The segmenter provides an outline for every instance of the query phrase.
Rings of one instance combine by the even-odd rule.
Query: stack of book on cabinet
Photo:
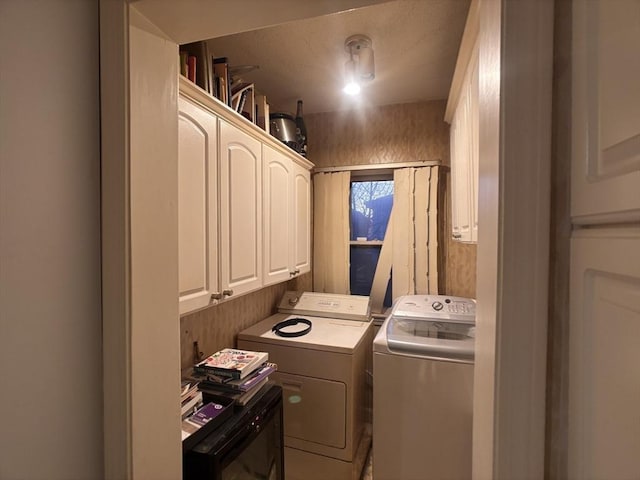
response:
[[[193,377],[199,381],[199,390],[210,396],[227,398],[233,400],[239,405],[243,406],[268,382],[270,374],[277,370],[277,366],[273,363],[268,362],[268,353],[234,349],[223,349],[195,365],[193,369]]]

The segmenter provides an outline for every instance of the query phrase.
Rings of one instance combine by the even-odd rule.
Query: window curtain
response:
[[[393,244],[392,274],[393,278],[392,294],[394,299],[400,295],[438,293],[438,211],[437,207],[439,167],[400,168],[394,171],[394,195],[392,240]]]
[[[343,294],[350,294],[349,279],[349,267],[350,263],[349,254],[349,214],[350,172],[333,172],[331,173],[319,173],[314,176],[314,246],[313,279],[314,291],[319,292]]]

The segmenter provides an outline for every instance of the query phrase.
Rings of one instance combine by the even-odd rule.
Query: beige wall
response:
[[[22,1],[0,1],[0,226],[0,377],[3,383],[0,398],[0,479],[104,479],[103,464],[102,332],[100,266],[100,122],[99,107],[98,2],[42,2]]]
[[[180,320],[181,358],[181,368],[186,369],[192,366],[195,360],[195,353],[194,342],[198,342],[198,351],[206,355],[227,347],[235,347],[237,333],[262,320],[275,312],[277,304],[286,290],[311,290],[311,272],[296,279],[264,288],[259,290],[189,314],[182,316]]]
[[[437,101],[395,105],[367,109],[363,111],[350,111],[307,115],[306,122],[309,138],[309,157],[318,167],[322,167],[441,160],[444,165],[449,165],[449,126],[444,120],[446,101]],[[446,261],[443,282],[445,294],[475,297],[476,277],[476,246],[452,241],[447,232],[442,253]],[[450,180],[447,174],[447,186],[445,194],[446,224],[442,228],[450,233]]]

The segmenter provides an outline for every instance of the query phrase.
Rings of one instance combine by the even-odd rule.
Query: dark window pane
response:
[[[365,246],[359,245],[350,247],[350,282],[351,294],[356,295],[370,295],[373,280],[381,248],[380,246]],[[391,287],[392,283],[390,278],[388,283],[384,301],[384,307],[391,307]]]

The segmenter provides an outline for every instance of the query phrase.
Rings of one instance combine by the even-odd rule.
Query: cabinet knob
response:
[[[294,275],[295,273],[296,275],[300,273],[300,271],[301,270],[297,269],[294,271]]]
[[[223,298],[223,294],[219,292],[214,292],[216,293],[211,294],[211,300],[219,300]]]
[[[224,297],[228,296],[232,296],[233,294],[233,290],[231,289],[227,289],[229,290],[223,290],[222,294]]]

